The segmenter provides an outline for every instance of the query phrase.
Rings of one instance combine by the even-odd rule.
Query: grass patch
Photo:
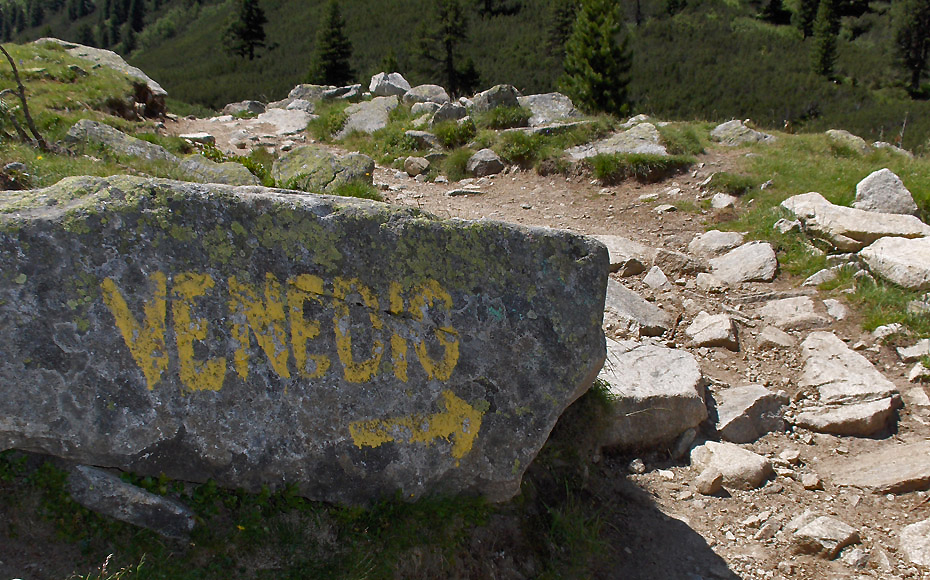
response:
[[[477,134],[477,126],[472,122],[459,122],[450,120],[439,123],[432,128],[432,132],[446,148],[453,149],[460,147],[470,142]]]
[[[467,162],[474,153],[471,149],[465,148],[461,148],[453,151],[443,159],[440,165],[441,172],[451,181],[459,181],[467,176],[466,168]]]
[[[708,189],[717,192],[725,193],[735,196],[742,196],[758,188],[760,185],[754,177],[734,173],[724,172],[718,172],[713,175],[708,184]]]
[[[597,180],[604,184],[615,184],[629,178],[634,178],[639,181],[648,183],[658,181],[687,169],[691,165],[695,162],[694,157],[678,155],[666,156],[649,154],[599,154],[587,159],[586,162]]]
[[[919,337],[930,337],[930,318],[925,314],[916,314],[907,311],[907,304],[912,301],[921,299],[926,292],[908,290],[883,280],[871,280],[867,278],[858,280],[854,288],[854,292],[848,295],[850,302],[856,306],[863,315],[863,327],[870,331],[879,326],[895,323],[901,323],[913,333]]]
[[[344,197],[352,197],[377,201],[383,201],[383,198],[377,188],[370,184],[358,181],[354,181],[337,186],[331,194]]]
[[[706,145],[709,141],[709,131],[705,126],[699,129],[692,124],[680,123],[672,123],[657,127],[660,137],[668,152],[673,155],[695,155],[704,154]]]
[[[343,101],[330,101],[319,103],[316,108],[316,117],[309,122],[307,129],[313,137],[319,141],[327,142],[332,141],[334,137],[344,126],[349,116],[345,110],[351,104]]]
[[[521,106],[515,107],[496,107],[477,116],[477,123],[479,127],[497,130],[520,127],[526,127],[532,114],[530,110]]]

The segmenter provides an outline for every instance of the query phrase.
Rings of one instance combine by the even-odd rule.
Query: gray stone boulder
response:
[[[235,116],[245,114],[258,115],[265,112],[266,108],[264,104],[258,101],[249,100],[242,101],[228,104],[222,109],[222,114]]]
[[[856,197],[852,207],[868,211],[879,213],[917,215],[919,211],[911,193],[904,185],[900,178],[886,167],[872,173],[857,184],[856,191]]]
[[[254,121],[258,124],[268,124],[273,126],[274,133],[280,136],[293,135],[305,131],[309,122],[314,117],[304,110],[294,109],[269,108],[263,113],[257,116]]]
[[[857,252],[882,237],[900,237],[913,238],[930,236],[930,227],[923,223],[916,217],[909,215],[876,213],[854,208],[834,205],[818,193],[812,192],[791,197],[782,202],[781,207],[794,214],[801,221],[806,232],[810,235],[822,238],[832,244],[834,248],[846,252]]]
[[[696,427],[708,417],[704,399],[705,381],[696,359],[689,352],[633,341],[615,341],[607,338],[607,359],[599,377],[607,383],[612,399],[612,420],[605,430],[603,446],[629,450],[660,448],[673,442],[683,433]]]
[[[574,119],[581,117],[581,113],[576,109],[570,98],[563,94],[555,92],[551,93],[521,96],[517,100],[519,105],[531,111],[532,114],[528,122],[531,127],[536,127],[549,125],[555,122]]]
[[[419,149],[433,149],[438,150],[442,149],[442,143],[434,134],[424,131],[409,130],[405,132],[405,136],[413,140]]]
[[[685,334],[690,338],[693,346],[698,347],[723,347],[734,352],[739,350],[738,332],[734,320],[726,314],[711,315],[702,310],[685,330]]]
[[[733,120],[720,124],[711,131],[711,138],[727,146],[736,146],[745,144],[762,142],[764,143],[771,142],[775,140],[774,136],[747,127],[741,120]]]
[[[378,97],[396,96],[401,97],[412,88],[409,83],[400,73],[393,72],[389,73],[382,72],[373,76],[369,85],[369,91],[373,96]]]
[[[836,485],[860,488],[878,494],[894,493],[898,494],[930,488],[930,440],[900,445],[892,441],[878,445],[870,452],[825,461],[818,469],[826,473],[828,478]]]
[[[753,241],[742,245],[719,257],[709,260],[710,269],[713,275],[727,284],[734,285],[744,282],[759,281],[768,282],[773,280],[777,272],[778,263],[774,250],[768,242]]]
[[[832,129],[825,132],[826,135],[831,144],[842,147],[846,147],[860,154],[864,155],[871,152],[871,148],[865,140],[845,130],[840,130]]]
[[[412,105],[416,103],[430,102],[441,105],[452,101],[444,88],[438,85],[424,84],[412,88],[405,93],[402,98],[404,104]]]
[[[650,123],[639,123],[627,130],[619,132],[602,140],[570,148],[566,152],[569,158],[575,161],[581,160],[599,154],[612,154],[635,153],[651,154],[664,156],[668,155],[666,148],[661,143],[661,139],[656,127]]]
[[[478,494],[495,501],[510,499],[561,413],[592,384],[606,357],[601,322],[608,271],[607,249],[591,239],[565,232],[487,221],[442,220],[414,208],[262,188],[196,184],[128,176],[67,178],[53,187],[0,196],[0,396],[0,449],[19,448],[136,473],[255,490],[293,483],[306,498],[355,504],[398,495],[412,501],[427,494]]]
[[[360,182],[369,184],[373,182],[374,161],[368,156],[357,153],[351,153],[344,155],[336,155],[326,148],[314,146],[297,147],[284,154],[273,163],[272,176],[277,184],[285,188],[317,193],[332,193],[338,188],[350,182]]]
[[[608,247],[611,271],[625,277],[639,274],[645,271],[648,265],[652,264],[655,257],[655,250],[635,241],[621,236],[611,235],[597,235],[593,237]]]
[[[744,240],[744,234],[737,232],[725,232],[717,230],[711,230],[695,237],[688,245],[688,251],[695,255],[707,258],[715,257],[734,249],[742,245]]]
[[[404,162],[404,170],[408,176],[415,177],[425,172],[429,169],[430,164],[428,160],[422,157],[408,156]]]
[[[457,103],[444,103],[434,112],[430,122],[430,127],[446,121],[457,121],[465,118],[468,116],[467,109],[463,106]]]
[[[912,152],[887,142],[877,141],[872,143],[873,148],[887,151],[910,159],[914,159],[914,155]]]
[[[930,519],[925,520],[906,526],[901,530],[900,537],[900,549],[909,562],[925,567],[930,567]]]
[[[784,408],[789,402],[786,394],[782,392],[773,392],[761,385],[747,385],[724,390],[715,396],[717,412],[717,431],[723,439],[735,443],[751,443],[769,432],[785,430]]]
[[[187,539],[195,524],[195,515],[191,510],[179,502],[150,492],[125,482],[115,475],[102,470],[87,466],[79,465],[70,470],[67,483],[70,495],[77,503],[91,510],[104,515],[133,525],[151,530],[165,537],[182,540]]]
[[[619,331],[639,337],[660,336],[674,327],[675,320],[673,316],[644,299],[638,294],[610,278],[608,282],[605,306],[604,320],[615,327]]]
[[[335,137],[344,138],[353,132],[357,132],[370,134],[386,127],[389,121],[389,113],[397,107],[399,103],[397,96],[377,97],[369,101],[353,104],[346,108],[345,112],[348,116],[344,126]]]
[[[881,374],[866,358],[847,347],[845,343],[830,332],[817,331],[810,334],[801,344],[804,367],[798,381],[799,386],[810,390],[813,394],[810,398],[800,401],[799,410],[793,424],[815,431],[840,435],[868,436],[886,428],[892,420],[895,410],[901,406],[900,395],[895,385]]]
[[[816,555],[823,558],[833,560],[843,548],[861,542],[860,537],[857,530],[844,522],[830,516],[819,516],[809,512],[805,513],[791,521],[785,528],[791,535],[791,540],[795,553]]]
[[[87,119],[82,119],[70,128],[65,137],[64,142],[69,149],[83,151],[89,146],[102,148],[113,155],[131,157],[151,162],[159,162],[180,163],[180,159],[160,146],[128,135],[108,125]]]
[[[473,111],[479,113],[489,111],[496,108],[505,107],[509,108],[520,106],[518,99],[520,95],[516,88],[511,85],[504,84],[500,84],[480,93],[476,94],[472,100],[472,107]]]
[[[425,115],[433,115],[441,106],[441,104],[432,102],[416,102],[411,107],[411,114],[417,117]]]
[[[469,158],[466,164],[466,172],[476,177],[480,177],[498,174],[503,171],[505,167],[499,156],[493,150],[485,148],[478,151]]]
[[[709,441],[692,449],[690,457],[692,466],[702,473],[721,474],[723,486],[730,489],[747,490],[759,487],[773,474],[773,468],[771,462],[766,458],[732,443]]]
[[[140,112],[147,117],[159,117],[164,115],[167,111],[165,100],[168,93],[155,81],[146,75],[142,70],[130,65],[119,55],[112,51],[60,40],[55,38],[41,38],[33,42],[38,45],[47,44],[54,44],[62,47],[70,56],[92,62],[96,65],[104,66],[124,74],[133,82],[133,94],[123,96],[123,104],[120,108],[124,110],[114,112],[132,119],[135,114]]]
[[[765,321],[781,330],[805,330],[825,327],[831,324],[831,318],[827,315],[825,307],[822,302],[814,300],[807,296],[793,297],[769,301],[757,310],[757,315]]]
[[[930,238],[921,238],[911,239],[896,237],[885,237],[876,241],[861,251],[859,255],[871,272],[893,282],[902,287],[914,290],[925,290],[930,289]]]
[[[260,180],[243,165],[239,163],[232,162],[216,163],[198,154],[193,154],[185,158],[179,166],[181,171],[189,180],[204,183],[211,183],[231,185],[261,185]]]

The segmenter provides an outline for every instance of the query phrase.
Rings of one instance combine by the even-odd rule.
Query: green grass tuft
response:
[[[497,107],[481,114],[477,118],[477,123],[479,127],[487,128],[497,130],[527,126],[532,113],[529,109],[519,106],[517,107]]]
[[[599,181],[605,184],[617,183],[632,177],[641,182],[655,182],[680,172],[686,169],[695,162],[694,158],[680,155],[666,156],[647,154],[599,154],[589,158],[585,161]]]
[[[708,189],[715,192],[719,192],[737,196],[742,196],[758,188],[760,184],[755,177],[726,172],[719,172],[714,174],[708,184]]]
[[[347,102],[337,101],[323,102],[317,106],[316,113],[317,117],[311,120],[308,125],[307,129],[316,140],[327,142],[331,141],[334,137],[344,126],[348,118],[348,114],[344,110],[351,104]]]
[[[467,162],[474,153],[471,149],[465,148],[461,148],[453,151],[441,161],[441,172],[451,181],[459,181],[467,176],[466,168]]]
[[[444,121],[435,125],[432,129],[433,134],[439,139],[443,146],[450,149],[454,149],[462,146],[470,142],[477,134],[477,129],[475,124],[471,122]]]
[[[352,197],[372,200],[377,201],[383,201],[383,198],[377,188],[370,184],[358,181],[353,181],[336,187],[332,194],[344,197]]]

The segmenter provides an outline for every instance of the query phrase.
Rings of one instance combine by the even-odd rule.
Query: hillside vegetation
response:
[[[844,2],[834,79],[811,73],[814,38],[805,38],[794,23],[801,3],[790,3],[776,18],[761,19],[762,3],[733,0],[690,0],[686,3],[643,0],[622,5],[634,63],[630,86],[631,110],[669,119],[721,120],[750,117],[761,126],[803,131],[841,126],[870,140],[898,141],[909,149],[925,148],[930,134],[930,103],[912,99],[905,89],[909,73],[894,59],[890,2]],[[46,35],[99,44],[104,28],[109,45],[160,82],[175,100],[216,109],[228,102],[250,98],[277,100],[308,76],[317,33],[324,16],[326,1],[262,0],[268,46],[253,60],[232,56],[223,49],[223,36],[236,10],[236,1],[154,0],[98,0],[4,0],[0,33],[19,42]],[[555,91],[561,74],[562,44],[569,24],[571,0],[464,1],[469,22],[461,32],[461,58],[473,61],[483,87],[506,81],[527,93]],[[342,3],[347,35],[353,46],[352,67],[364,85],[373,73],[395,65],[412,84],[438,81],[420,55],[420,41],[436,20],[436,3],[419,0],[396,0],[387,10],[383,3],[364,1]],[[144,6],[141,30],[129,33],[124,23],[121,42],[111,40],[121,29],[102,17],[122,3],[125,20],[136,4]]]

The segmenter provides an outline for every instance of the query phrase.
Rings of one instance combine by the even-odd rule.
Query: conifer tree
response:
[[[420,39],[419,54],[451,95],[461,95],[475,90],[478,84],[478,72],[473,63],[466,62],[464,67],[459,63],[461,46],[468,39],[468,18],[460,0],[439,0],[435,3],[437,11],[436,17],[431,20],[436,24],[430,29],[421,30],[418,35]]]
[[[133,31],[135,32],[139,32],[144,28],[145,8],[144,0],[131,0],[129,8],[129,22]]]
[[[317,84],[343,86],[349,84],[354,78],[354,72],[351,67],[350,62],[352,51],[352,45],[345,33],[345,23],[336,0],[330,0],[327,9],[325,20],[317,35],[316,46],[308,78],[311,83]]]
[[[224,41],[228,51],[241,57],[248,56],[249,60],[254,59],[257,48],[266,46],[265,41],[266,37],[264,27],[267,22],[264,12],[258,4],[258,0],[240,0],[236,19],[227,28],[225,32]]]
[[[795,15],[795,21],[796,25],[802,34],[803,38],[807,38],[813,35],[813,25],[819,6],[819,0],[800,0],[797,13]]]
[[[836,0],[821,0],[813,27],[814,44],[813,53],[813,71],[817,74],[829,78],[833,78],[835,65],[837,57],[837,46],[839,27],[839,16],[836,9]]]
[[[627,108],[627,89],[631,64],[627,37],[618,43],[621,32],[621,25],[617,14],[616,3],[610,0],[583,0],[574,25],[572,33],[566,44],[564,67],[565,72],[561,80],[561,87],[577,106],[588,111],[599,111],[616,114],[624,114]]]
[[[930,57],[930,0],[899,0],[894,6],[893,13],[894,35],[895,46],[899,59],[909,74],[908,88],[913,94],[919,91],[921,78],[928,65]]]

